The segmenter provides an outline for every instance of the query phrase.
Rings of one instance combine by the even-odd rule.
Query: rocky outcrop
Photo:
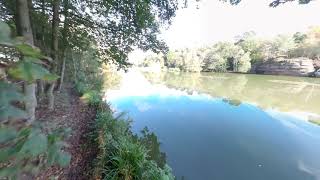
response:
[[[254,66],[252,70],[254,73],[261,74],[281,75],[302,76],[312,76],[315,71],[313,59],[303,58],[295,58],[291,59],[281,58],[275,58],[277,59],[272,59],[259,63]]]
[[[315,72],[314,75],[316,77],[320,78],[320,70],[319,70]]]

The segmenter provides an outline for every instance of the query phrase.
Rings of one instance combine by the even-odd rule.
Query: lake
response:
[[[320,128],[317,124],[320,120],[320,79],[295,77],[217,73],[142,73],[136,70],[132,70],[122,76],[122,82],[106,91],[106,98],[116,112],[125,112],[133,120],[132,125],[133,131],[138,134],[145,127],[156,134],[161,144],[161,149],[166,155],[166,161],[172,168],[177,179],[194,180],[320,180]]]

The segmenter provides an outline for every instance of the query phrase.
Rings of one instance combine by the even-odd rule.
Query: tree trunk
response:
[[[29,117],[28,117],[30,122],[34,121],[35,119],[35,109],[37,104],[36,95],[36,84],[34,83],[30,84],[26,84],[24,88],[25,96],[26,97],[25,102],[25,108],[27,113]]]
[[[74,79],[74,83],[77,82],[77,70],[74,58],[73,57],[73,52],[71,52],[71,61],[72,59],[74,74],[73,72]]]
[[[51,83],[53,84],[50,84],[50,86],[48,90],[48,100],[49,98],[48,107],[51,111],[52,110],[54,109],[54,96],[53,92],[55,87],[55,83]]]
[[[60,92],[63,84],[64,79],[65,67],[66,56],[66,52],[65,50],[62,64],[60,78],[58,89],[59,93]]]
[[[44,86],[45,84],[43,80],[38,80],[37,86],[38,88],[38,94],[39,96],[43,96],[44,94]]]
[[[44,47],[46,46],[45,43],[45,26],[46,26],[44,22],[41,27],[41,43],[43,47],[43,49],[48,50]],[[45,0],[42,0],[41,3],[41,7],[42,11],[41,11],[43,16],[45,17]],[[46,52],[45,50],[44,52]]]
[[[64,23],[64,25],[62,33],[62,43],[63,43],[61,47],[62,47],[61,49],[63,53],[62,60],[61,71],[60,78],[58,86],[58,90],[60,93],[64,79],[65,70],[66,52],[67,54],[68,40],[67,40],[69,25],[69,15],[68,11],[69,7],[69,0],[63,0],[63,5],[64,9],[63,14],[65,18]]]
[[[53,60],[52,69],[53,74],[56,70],[56,63],[57,65],[59,55],[58,54],[58,39],[59,13],[59,8],[60,0],[53,0],[53,7],[52,11],[53,11],[52,30],[52,45],[51,50],[52,48],[52,53],[51,55]],[[50,87],[48,91],[48,97],[49,101],[48,108],[51,110],[55,109],[54,108],[54,95],[53,93],[55,85],[55,82],[54,82],[50,84]]]
[[[41,27],[41,38],[40,42],[42,49],[43,52],[46,52],[45,43],[45,24],[43,23]],[[45,82],[43,80],[39,80],[38,83],[38,95],[43,96],[45,93]],[[41,10],[42,8],[41,12],[44,17],[45,17],[45,0],[41,0]]]
[[[33,45],[34,45],[33,35],[30,20],[28,4],[28,1],[24,0],[16,0],[16,6],[17,26],[16,24],[17,28],[18,35],[23,36],[28,44]]]
[[[37,45],[36,42],[36,36],[35,32],[36,32],[34,28],[34,24],[31,20],[30,23],[30,25],[32,30],[32,34],[34,42],[34,43],[32,44]],[[32,8],[33,8],[32,4],[32,0],[27,0],[28,7],[30,20],[32,19]]]
[[[29,9],[27,0],[16,0],[16,15],[17,25],[16,23],[18,35],[23,36],[28,44],[33,45],[34,45],[34,41],[33,36],[30,20]],[[25,105],[25,109],[28,115],[28,120],[31,124],[35,119],[35,109],[37,105],[36,92],[36,87],[35,83],[30,83],[32,84],[25,84],[24,92],[25,94],[26,100]],[[30,0],[29,3],[33,3]]]

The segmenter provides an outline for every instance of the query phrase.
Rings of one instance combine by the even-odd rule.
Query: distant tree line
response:
[[[228,71],[239,72],[248,72],[254,64],[271,59],[281,57],[290,58],[305,57],[318,60],[320,57],[320,27],[310,27],[308,31],[304,33],[302,32],[298,32],[291,35],[279,35],[271,39],[264,39],[260,38],[253,32],[247,32],[235,38],[234,42],[219,42],[211,46],[200,48],[188,48],[175,50],[171,50],[166,54],[155,54],[147,56],[140,65],[144,67],[150,66],[154,64],[158,64],[163,67],[169,68],[173,68],[177,70],[189,72],[197,72],[201,71],[212,72],[224,72]]]

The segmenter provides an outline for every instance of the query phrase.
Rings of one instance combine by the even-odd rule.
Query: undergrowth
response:
[[[95,139],[98,143],[100,152],[96,162],[95,175],[101,179],[116,180],[133,180],[137,179],[148,180],[173,180],[174,177],[169,166],[165,165],[161,168],[154,159],[150,158],[148,153],[150,150],[143,143],[142,138],[138,138],[134,136],[130,129],[130,121],[127,120],[120,117],[114,118],[112,114],[109,110],[101,110],[97,113],[96,122],[96,134]]]

